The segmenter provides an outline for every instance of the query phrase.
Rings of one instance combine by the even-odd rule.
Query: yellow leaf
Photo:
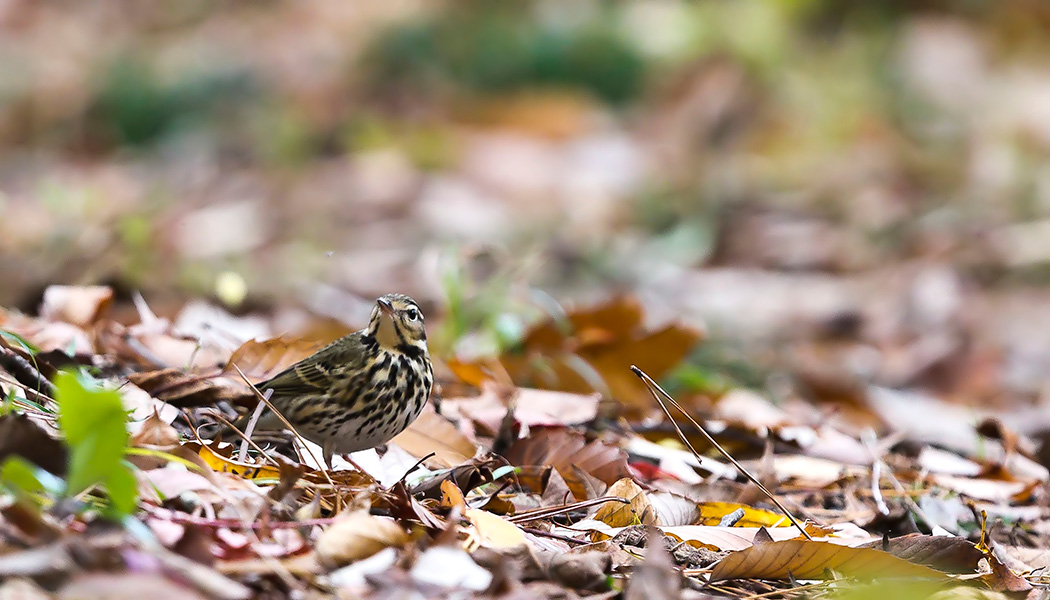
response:
[[[471,551],[477,547],[498,548],[512,548],[525,544],[524,532],[517,526],[499,516],[483,510],[470,508],[466,510],[465,516],[469,519],[474,528],[474,535],[465,542],[466,550]]]
[[[605,523],[613,527],[625,527],[638,524],[651,525],[657,522],[656,513],[644,491],[632,479],[624,478],[615,482],[606,492],[606,496],[614,496],[628,500],[629,504],[614,502],[605,503],[595,514],[594,519]]]
[[[702,525],[717,526],[723,517],[738,509],[744,509],[744,517],[735,523],[734,527],[788,527],[792,524],[783,514],[761,509],[755,508],[742,504],[726,502],[705,502],[698,505],[700,517],[696,524]]]
[[[440,504],[443,508],[447,508],[451,509],[457,507],[465,511],[467,507],[464,496],[461,490],[453,481],[446,479],[441,482],[440,486],[442,494]]]
[[[260,479],[279,479],[279,470],[275,467],[267,465],[254,465],[235,461],[220,455],[207,446],[202,446],[199,454],[202,460],[215,471],[229,473],[251,480]]]

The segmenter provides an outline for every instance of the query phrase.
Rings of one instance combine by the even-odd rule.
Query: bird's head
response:
[[[426,333],[423,315],[415,301],[406,295],[398,294],[387,294],[377,299],[368,327],[368,332],[385,348],[406,352],[416,348],[426,351]]]

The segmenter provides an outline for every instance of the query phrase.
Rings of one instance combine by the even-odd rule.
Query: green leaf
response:
[[[59,424],[70,447],[70,466],[68,478],[68,493],[76,494],[96,484],[109,482],[120,467],[128,437],[125,424],[126,418],[119,392],[86,387],[77,376],[65,372],[56,376],[57,399],[59,406]]]
[[[110,510],[116,517],[123,517],[131,514],[135,511],[137,503],[137,479],[127,464],[120,464],[110,475],[106,483],[106,487],[110,500]]]
[[[0,470],[0,484],[14,492],[29,493],[38,493],[44,491],[44,486],[37,476],[38,467],[18,456],[12,456],[6,460]]]

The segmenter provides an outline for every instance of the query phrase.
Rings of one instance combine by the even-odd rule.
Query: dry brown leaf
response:
[[[67,468],[68,451],[65,445],[51,436],[39,425],[23,414],[13,412],[0,416],[0,465],[11,456],[19,456],[56,475],[65,475]]]
[[[52,322],[42,319],[28,317],[19,313],[5,312],[0,314],[0,325],[6,331],[19,335],[27,340],[43,352],[59,351],[65,353],[90,353],[95,350],[92,336],[82,328],[65,322]]]
[[[223,370],[224,373],[236,373],[235,365],[254,383],[264,381],[303,359],[312,355],[324,346],[321,342],[288,336],[281,336],[265,340],[250,340],[241,345],[232,355]]]
[[[588,442],[582,434],[564,428],[537,427],[532,430],[527,438],[520,439],[505,452],[505,457],[512,465],[519,466],[537,465],[554,467],[559,471],[575,497],[580,500],[595,497],[589,491],[590,486],[585,476],[589,476],[609,485],[622,478],[630,476],[626,461],[626,453],[620,448],[600,441]]]
[[[80,286],[52,285],[45,290],[40,310],[40,314],[42,318],[53,321],[61,321],[82,327],[89,327],[98,321],[108,310],[112,305],[114,293],[109,286]]]
[[[140,430],[131,438],[131,445],[135,447],[172,447],[178,445],[179,441],[179,434],[175,428],[161,419],[158,413],[156,411],[142,423]]]
[[[1025,579],[1016,574],[1008,567],[993,553],[989,553],[986,557],[991,568],[991,572],[984,575],[982,579],[988,587],[995,591],[1008,592],[1026,592],[1032,589],[1032,585]]]
[[[225,380],[192,375],[175,368],[168,368],[144,373],[134,373],[128,376],[129,381],[146,391],[153,397],[180,408],[200,406],[213,406],[222,400],[235,404],[243,404],[254,396],[245,388],[227,384]]]
[[[547,425],[575,425],[592,421],[597,415],[600,396],[596,394],[578,394],[528,388],[517,388],[513,398],[515,419],[520,423],[528,426]],[[484,425],[491,431],[497,431],[508,409],[498,390],[498,385],[491,381],[481,381],[482,392],[478,396],[466,398],[442,398],[442,412],[448,410],[450,414],[458,414]]]
[[[916,534],[910,534],[885,541],[877,540],[861,546],[885,551],[910,562],[928,566],[943,572],[960,574],[973,573],[977,568],[979,562],[984,556],[973,543],[963,538],[951,536],[931,536]]]
[[[369,515],[367,511],[355,511],[341,518],[323,532],[316,542],[315,549],[319,562],[330,568],[344,565],[371,556],[387,547],[401,547],[410,540],[404,530],[393,520]]]
[[[670,325],[653,332],[644,332],[642,308],[637,298],[622,296],[596,307],[568,312],[567,318],[572,332],[568,338],[554,321],[543,322],[529,331],[522,342],[522,351],[500,356],[500,362],[516,384],[520,385],[583,394],[606,391],[615,399],[627,404],[629,416],[646,415],[656,410],[644,385],[627,368],[633,363],[657,380],[679,363],[701,339],[700,331],[679,325]],[[484,364],[455,363],[449,365],[456,374],[477,385],[485,376]]]
[[[419,459],[431,453],[435,453],[432,462],[446,468],[451,468],[471,460],[477,449],[475,444],[471,441],[452,424],[440,415],[428,404],[418,418],[404,431],[390,441],[402,448],[411,455]]]
[[[699,525],[695,526],[660,527],[664,533],[692,546],[718,551],[723,550],[741,550],[752,546],[754,536],[758,533],[759,528],[727,527]],[[792,528],[789,534],[783,534],[783,539],[790,539],[798,536],[798,530]]]
[[[626,527],[634,525],[651,525],[657,523],[657,515],[645,492],[633,479],[623,478],[611,485],[604,495],[624,498],[630,503],[610,502],[602,505],[595,514],[593,518],[614,527]]]
[[[768,542],[730,553],[715,565],[711,577],[711,581],[730,579],[824,579],[832,571],[863,579],[894,577],[903,577],[936,580],[947,580],[947,575],[928,567],[911,563],[886,552],[869,548],[854,548],[826,542],[803,540],[785,540]]]

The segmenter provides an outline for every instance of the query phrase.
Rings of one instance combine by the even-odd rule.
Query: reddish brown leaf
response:
[[[529,437],[518,440],[504,455],[515,466],[548,465],[558,470],[577,499],[584,499],[592,497],[579,473],[593,477],[608,485],[629,475],[626,460],[626,453],[618,447],[599,441],[587,442],[583,435],[565,428],[554,428],[542,427],[533,429]]]
[[[236,374],[235,365],[254,383],[266,380],[299,361],[310,356],[324,345],[314,340],[282,336],[261,341],[250,340],[242,345],[233,353],[223,372]]]

